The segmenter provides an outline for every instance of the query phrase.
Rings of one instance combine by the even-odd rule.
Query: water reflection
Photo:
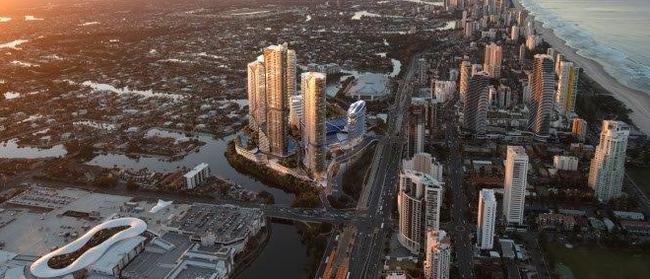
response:
[[[266,191],[272,193],[277,204],[290,204],[293,199],[293,195],[278,189],[269,187],[259,181],[238,172],[231,167],[224,155],[227,144],[234,136],[234,134],[223,139],[214,139],[211,135],[203,134],[194,137],[206,143],[202,146],[198,152],[191,153],[179,160],[171,161],[163,157],[144,156],[137,158],[131,158],[125,155],[111,153],[98,155],[86,164],[99,166],[107,168],[118,167],[136,170],[146,168],[159,172],[169,172],[184,168],[190,169],[203,161],[209,164],[213,175],[230,180],[250,190],[257,191]],[[153,129],[152,133],[167,137],[173,137],[177,139],[186,138],[185,134],[175,132]]]
[[[275,223],[271,223],[271,235],[267,245],[260,254],[236,279],[278,278],[308,278],[306,270],[308,262],[307,252],[307,248],[301,241],[300,233],[297,227],[293,225]]]
[[[35,159],[39,158],[60,157],[65,156],[67,153],[63,145],[56,145],[50,148],[43,149],[35,147],[19,147],[16,138],[11,140],[0,143],[0,158],[17,159]]]

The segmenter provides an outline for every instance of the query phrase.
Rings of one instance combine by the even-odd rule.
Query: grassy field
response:
[[[646,195],[650,197],[650,168],[627,168],[626,171],[627,173],[641,189],[641,190],[645,192]]]
[[[605,249],[595,248],[576,248],[570,249],[558,244],[548,244],[545,250],[553,259],[556,264],[560,263],[570,268],[575,278],[580,279],[584,278],[595,279],[624,279],[649,278],[650,270],[650,255],[623,251],[613,251]]]

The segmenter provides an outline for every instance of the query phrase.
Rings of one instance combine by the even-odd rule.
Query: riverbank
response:
[[[610,93],[610,94],[623,103],[632,111],[629,115],[634,125],[645,134],[650,134],[650,95],[638,90],[633,89],[626,86],[607,73],[602,65],[590,58],[584,57],[577,53],[577,50],[567,45],[565,41],[557,36],[551,29],[544,27],[542,22],[535,21],[535,29],[547,43],[557,51],[565,55],[566,59],[575,63],[583,69],[584,73]],[[518,8],[526,9],[517,1],[513,1]]]
[[[230,140],[224,153],[226,160],[234,169],[243,174],[248,175],[258,180],[267,186],[279,189],[294,195],[294,199],[292,203],[292,207],[307,208],[314,208],[320,206],[320,200],[317,189],[310,183],[290,175],[280,173],[266,166],[254,162],[238,154],[235,150],[235,140]]]

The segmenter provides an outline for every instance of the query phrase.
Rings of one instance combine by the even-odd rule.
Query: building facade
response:
[[[546,136],[549,134],[551,118],[551,114],[553,107],[553,98],[555,94],[555,75],[553,67],[553,59],[551,56],[544,54],[538,54],[534,56],[532,80],[530,82],[532,96],[529,108],[530,112],[530,121],[529,126],[534,133],[540,136]]]
[[[572,135],[577,138],[580,142],[584,142],[585,140],[588,128],[587,123],[584,119],[578,118],[574,118],[572,122]]]
[[[464,103],[466,102],[467,90],[468,92],[470,78],[471,76],[471,71],[472,67],[470,62],[468,61],[462,61],[460,65],[459,91],[460,99],[461,102]]]
[[[410,160],[404,159],[402,165],[404,169],[409,169],[428,174],[435,179],[440,182],[442,181],[443,177],[443,165],[439,162],[434,159],[429,153],[416,153]]]
[[[441,230],[427,230],[427,242],[425,254],[425,260],[423,265],[424,269],[424,278],[429,279],[448,279],[450,275],[449,274],[451,259],[451,242],[445,231]]]
[[[351,104],[347,112],[347,123],[346,128],[348,132],[348,140],[353,141],[358,140],[363,138],[366,132],[366,103],[362,99]]]
[[[439,226],[440,205],[442,200],[442,185],[427,174],[407,169],[401,169],[398,198],[399,226],[398,241],[413,254],[419,254],[424,242],[424,233],[427,228],[437,230]]]
[[[524,148],[521,146],[507,146],[507,156],[505,166],[504,197],[503,200],[503,212],[505,220],[508,224],[515,224],[519,225],[523,224],[524,218],[525,193],[526,191],[527,181],[528,163],[529,159]]]
[[[485,134],[487,126],[487,114],[489,103],[489,94],[488,87],[490,80],[490,78],[488,74],[484,72],[479,72],[470,78],[466,101],[463,106],[464,118],[463,122],[466,129],[477,135]]]
[[[477,222],[477,242],[479,248],[484,250],[487,249],[492,249],[494,244],[494,237],[496,224],[497,206],[494,190],[490,189],[482,189],[479,193],[478,215]]]
[[[499,79],[501,75],[502,55],[502,47],[494,43],[485,46],[485,51],[483,68],[485,72],[487,72],[490,77]]]
[[[622,187],[625,171],[625,161],[628,138],[630,132],[629,128],[625,123],[618,121],[607,120],[602,122],[602,128],[599,143],[595,151],[594,157],[591,162],[588,183],[589,187],[593,189],[595,198],[601,202],[606,203],[611,199],[619,197],[622,193]]]
[[[266,105],[265,82],[265,73],[264,60],[263,56],[259,56],[256,60],[247,65],[247,71],[248,75],[247,80],[247,87],[249,106],[249,126],[252,130],[256,131],[261,123],[266,123]]]
[[[291,96],[295,95],[296,79],[296,67],[295,52],[287,48],[287,44],[270,46],[264,49],[263,53],[265,66],[266,120],[266,137],[268,138],[269,150],[272,155],[283,157],[287,155],[288,151],[288,125],[289,103]]]
[[[575,113],[575,104],[577,95],[578,85],[579,69],[572,62],[564,61],[560,61],[560,70],[558,76],[559,76],[555,101],[556,101],[556,106],[559,112],[567,117]]]
[[[295,95],[291,97],[291,102],[289,116],[289,123],[292,127],[297,129],[300,130],[302,129],[303,121],[303,95]]]
[[[305,166],[313,173],[320,173],[325,170],[326,148],[326,88],[326,75],[322,73],[312,72],[306,72],[301,75],[301,86],[303,94],[304,108],[303,107],[304,119],[304,127],[302,135],[305,146]]]

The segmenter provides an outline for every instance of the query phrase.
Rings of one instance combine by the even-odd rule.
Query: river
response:
[[[109,168],[116,167],[127,168],[136,170],[146,168],[159,172],[170,172],[185,167],[190,169],[202,162],[208,163],[213,175],[229,180],[242,186],[247,189],[255,191],[265,191],[269,192],[274,196],[276,204],[281,204],[286,205],[291,204],[294,196],[279,189],[269,187],[255,179],[240,173],[231,167],[224,155],[227,144],[235,135],[228,136],[222,139],[214,139],[211,135],[205,134],[199,134],[196,138],[206,143],[196,152],[191,153],[179,160],[171,161],[164,158],[143,156],[139,158],[131,158],[125,155],[111,153],[98,155],[87,163],[88,164]],[[167,137],[173,137],[177,139],[185,138],[186,136],[177,132],[163,131],[156,129],[152,129],[147,133],[159,133]]]

